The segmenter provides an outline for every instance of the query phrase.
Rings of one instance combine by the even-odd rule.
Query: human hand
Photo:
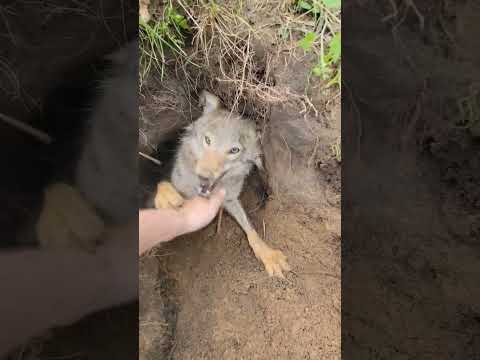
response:
[[[213,192],[209,198],[206,198],[198,196],[194,198],[185,201],[183,205],[178,210],[183,219],[183,226],[182,233],[184,234],[196,231],[206,226],[214,219],[222,204],[226,193],[225,189],[221,189]]]
[[[193,232],[202,228],[209,224],[214,218],[218,212],[225,196],[225,190],[213,191],[209,198],[196,197],[192,199],[183,200],[181,207],[172,208],[150,209],[139,210],[139,253],[140,255],[160,243],[172,240],[178,236]]]

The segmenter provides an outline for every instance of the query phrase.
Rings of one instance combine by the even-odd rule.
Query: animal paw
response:
[[[155,208],[160,209],[171,208],[175,208],[179,207],[183,204],[184,200],[182,196],[178,192],[170,182],[160,182],[157,187],[157,192],[154,200]]]
[[[285,255],[279,250],[271,249],[272,248],[267,248],[263,250],[258,254],[261,261],[262,261],[269,276],[274,276],[284,278],[283,271],[290,271],[291,269],[288,263],[287,264],[287,259]]]
[[[290,271],[291,269],[287,262],[287,258],[280,250],[276,250],[269,247],[259,236],[256,231],[247,232],[248,241],[257,258],[262,261],[269,276],[276,276],[284,279],[283,271]]]
[[[38,241],[41,246],[45,248],[79,248],[89,251],[93,251],[96,247],[96,243],[99,237],[104,231],[104,223],[95,210],[83,197],[77,190],[67,184],[57,183],[48,187],[45,192],[44,204],[35,228]]]

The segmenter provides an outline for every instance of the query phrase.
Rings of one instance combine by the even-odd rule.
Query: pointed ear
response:
[[[205,90],[203,90],[200,95],[199,100],[200,105],[203,107],[203,114],[207,114],[218,109],[220,106],[220,101],[218,97]]]

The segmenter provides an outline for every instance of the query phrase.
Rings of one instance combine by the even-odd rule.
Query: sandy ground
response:
[[[176,359],[339,359],[340,332],[340,243],[338,238],[329,236],[322,221],[301,207],[285,205],[276,200],[269,200],[264,209],[255,210],[256,202],[250,200],[252,193],[247,192],[242,199],[251,215],[257,228],[262,232],[264,222],[267,243],[284,251],[288,257],[294,271],[284,280],[269,278],[259,262],[255,259],[243,233],[234,220],[227,216],[223,217],[221,229],[216,234],[216,224],[211,225],[199,233],[177,240],[160,250],[157,265],[173,284],[170,296],[174,298],[176,314],[175,333],[170,350]],[[158,281],[166,281],[160,277]]]

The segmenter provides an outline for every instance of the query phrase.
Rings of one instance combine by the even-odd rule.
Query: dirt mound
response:
[[[288,256],[294,271],[284,280],[269,278],[262,267],[254,257],[242,231],[231,217],[224,217],[220,231],[216,233],[216,224],[212,224],[201,232],[178,239],[159,250],[160,256],[156,258],[157,269],[143,270],[141,288],[152,286],[143,280],[143,275],[155,279],[158,287],[165,283],[174,284],[169,293],[141,292],[141,332],[157,349],[156,359],[171,352],[175,359],[205,358],[210,359],[288,359],[340,358],[340,243],[338,237],[327,231],[328,224],[318,213],[300,205],[273,199],[268,200],[263,209],[261,199],[255,189],[259,179],[249,179],[246,191],[241,199],[253,221],[254,225],[272,246],[282,249]],[[157,296],[166,296],[175,299],[176,322],[171,315],[167,326],[154,326],[155,330],[150,333],[143,331],[142,323],[146,323],[153,317],[162,317],[162,300]],[[163,331],[172,325],[176,329],[173,338]],[[162,269],[162,276],[154,276],[158,269]],[[173,341],[173,349],[164,344]],[[160,352],[160,346],[165,346],[164,352]]]
[[[272,246],[282,249],[288,256],[294,271],[284,280],[270,279],[252,253],[242,232],[231,218],[224,219],[220,233],[215,234],[215,224],[197,234],[179,240],[167,247],[165,251],[173,254],[165,259],[165,265],[177,285],[175,290],[178,306],[175,358],[180,359],[200,358],[215,359],[272,359],[339,358],[340,338],[340,248],[338,239],[329,235],[320,219],[316,219],[302,207],[286,205],[276,200],[269,200],[264,210],[255,210],[254,196],[249,190],[242,199],[259,229],[265,224],[265,238]]]

